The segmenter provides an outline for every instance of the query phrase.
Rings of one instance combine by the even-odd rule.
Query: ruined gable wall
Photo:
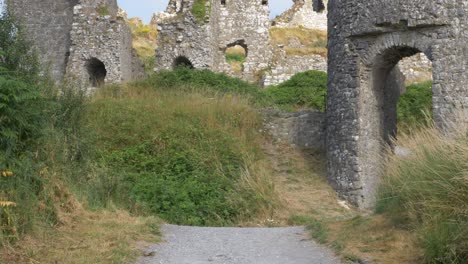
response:
[[[185,57],[192,63],[195,68],[202,69],[209,69],[213,68],[214,52],[213,36],[214,34],[212,26],[217,20],[210,17],[207,21],[197,22],[191,12],[193,4],[193,0],[171,0],[167,8],[166,12],[156,14],[153,19],[158,26],[158,36],[156,49],[155,70],[173,69],[176,57]]]
[[[65,66],[67,62],[69,53],[69,48],[71,44],[70,33],[72,27],[73,15],[73,7],[77,4],[78,0],[42,0],[38,1],[22,0],[8,0],[7,2],[10,9],[20,20],[25,26],[30,40],[34,42],[42,63],[49,66],[52,77],[57,81],[63,80],[65,72]]]
[[[468,4],[463,0],[452,0],[430,1],[423,0],[409,1],[385,1],[329,0],[329,63],[328,67],[329,77],[327,116],[327,134],[328,178],[341,195],[360,207],[371,207],[378,183],[379,173],[382,162],[380,156],[382,152],[385,125],[384,120],[383,100],[385,93],[380,86],[389,70],[401,57],[409,56],[418,51],[424,52],[433,62],[434,120],[441,127],[447,127],[446,122],[468,122],[468,76],[466,72],[468,51],[465,44],[468,40],[467,21]],[[462,117],[455,113],[463,110]]]
[[[229,72],[230,68],[225,59],[225,50],[231,45],[235,43],[239,43],[247,49],[247,56],[243,72],[243,79],[250,81],[255,81],[258,76],[256,76],[260,70],[268,67],[272,54],[269,44],[269,28],[270,24],[269,17],[269,9],[268,4],[263,4],[263,0],[227,0],[225,5],[221,5],[221,1],[213,1],[211,18],[217,20],[213,25],[215,34],[214,36],[216,48],[214,71]]]
[[[86,66],[87,62],[92,58],[96,58],[104,63],[107,74],[105,80],[106,83],[115,83],[123,81],[127,81],[144,76],[144,71],[143,66],[132,47],[132,37],[130,29],[122,17],[118,16],[119,11],[116,0],[104,0],[98,1],[82,0],[79,5],[75,6],[74,13],[73,27],[71,33],[71,42],[70,57],[67,72],[71,75],[76,77],[86,85],[89,80],[89,76]]]

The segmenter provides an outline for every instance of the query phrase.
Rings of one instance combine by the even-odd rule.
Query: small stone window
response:
[[[99,87],[105,84],[105,80],[107,73],[107,71],[103,62],[96,58],[90,58],[86,63],[85,67],[89,77],[89,82],[92,87]]]
[[[192,63],[187,57],[183,56],[180,56],[175,59],[173,64],[173,68],[183,67],[191,69],[194,69],[194,67]]]
[[[226,0],[221,0],[221,5],[225,6],[226,4]]]
[[[262,0],[262,5],[268,5],[268,0]]]

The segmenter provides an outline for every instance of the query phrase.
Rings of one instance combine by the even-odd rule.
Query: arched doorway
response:
[[[98,59],[93,57],[86,62],[85,67],[88,74],[89,79],[88,79],[91,86],[93,87],[97,87],[101,86],[105,84],[105,80],[107,73],[107,71],[104,63]]]
[[[179,67],[183,67],[191,69],[195,68],[194,67],[192,63],[187,57],[183,56],[179,56],[174,60],[173,67],[174,69]]]
[[[229,45],[228,46],[225,51],[225,57],[226,61],[230,66],[232,73],[238,77],[242,77],[242,74],[244,70],[244,63],[246,62],[247,54],[247,46],[244,44],[242,45],[234,43]]]

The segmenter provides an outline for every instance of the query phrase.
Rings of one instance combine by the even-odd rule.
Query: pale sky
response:
[[[151,18],[153,13],[160,11],[164,11],[167,6],[168,0],[117,0],[120,7],[126,11],[129,17],[139,17],[143,19],[147,24]],[[280,14],[292,6],[293,2],[292,0],[269,0],[270,4],[271,16],[272,18]]]

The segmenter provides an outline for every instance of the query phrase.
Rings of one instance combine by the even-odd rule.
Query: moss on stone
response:
[[[107,6],[108,5],[103,4],[98,6],[97,11],[100,16],[106,16],[110,14],[109,10]]]

